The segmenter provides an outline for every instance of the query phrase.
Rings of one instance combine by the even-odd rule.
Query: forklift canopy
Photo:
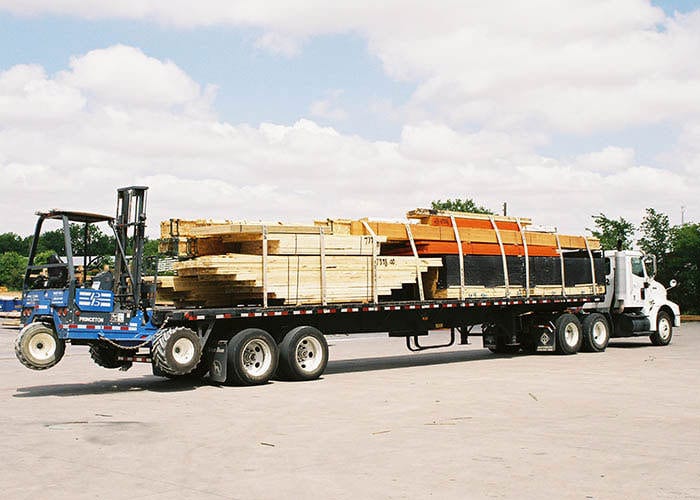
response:
[[[55,209],[48,212],[38,212],[35,214],[43,219],[62,219],[65,215],[71,222],[88,223],[111,222],[115,219],[110,216],[98,214],[83,212],[56,210]]]

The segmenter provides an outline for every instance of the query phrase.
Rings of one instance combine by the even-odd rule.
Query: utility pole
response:
[[[681,205],[681,225],[682,227],[685,223],[685,212],[686,208],[685,205]]]
[[[507,216],[507,202],[503,202],[503,216]]]

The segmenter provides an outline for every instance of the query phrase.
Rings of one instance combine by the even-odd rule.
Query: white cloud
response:
[[[209,101],[213,96],[211,87],[202,92],[199,85],[171,61],[162,61],[147,56],[137,48],[121,45],[116,45],[105,49],[94,50],[80,57],[73,57],[70,62],[71,69],[60,73],[55,81],[79,90],[101,102],[108,102],[135,105],[147,108],[167,108],[173,106],[184,106],[190,109],[202,109],[202,100]]]
[[[632,148],[624,148],[609,146],[600,151],[579,155],[576,159],[576,165],[586,170],[591,170],[603,172],[618,172],[634,166],[635,152]]]
[[[255,45],[288,56],[298,54],[301,42],[316,35],[332,33],[355,33],[365,38],[371,51],[380,58],[389,76],[416,82],[419,88],[404,107],[405,116],[444,122],[454,126],[469,124],[504,130],[522,129],[587,133],[700,116],[700,66],[692,63],[700,52],[700,9],[691,14],[669,17],[647,0],[499,0],[488,2],[393,0],[378,2],[299,0],[240,1],[201,0],[193,10],[187,2],[124,0],[117,2],[61,0],[0,0],[0,8],[24,15],[52,13],[94,18],[144,19],[185,28],[214,25],[252,27],[264,31]]]
[[[4,214],[0,231],[31,232],[35,210],[58,206],[112,213],[115,187],[131,184],[151,185],[151,232],[156,233],[158,220],[173,217],[309,220],[320,217],[401,216],[408,210],[439,198],[471,196],[495,209],[507,200],[511,214],[534,217],[537,222],[579,232],[590,225],[590,215],[601,211],[638,220],[647,205],[675,214],[679,199],[692,200],[700,187],[696,169],[669,171],[636,165],[633,150],[612,147],[567,161],[544,157],[535,152],[542,136],[489,131],[464,133],[437,122],[423,122],[405,126],[398,142],[374,141],[346,135],[303,118],[291,126],[265,123],[255,127],[217,121],[198,86],[181,69],[130,49],[114,47],[73,58],[70,68],[50,78],[40,67],[15,66],[0,74],[0,99],[9,109],[18,110],[34,97],[27,89],[56,88],[62,103],[51,115],[32,114],[31,120],[0,120],[0,213]],[[138,101],[140,87],[148,89],[161,72],[166,97],[156,106]],[[136,69],[126,91],[120,78],[110,81],[90,76],[105,67],[107,74],[119,65]],[[188,103],[204,101],[202,112],[193,116],[186,108]],[[698,218],[698,207],[689,206],[688,216]],[[688,141],[698,131],[688,128]]]
[[[309,110],[311,115],[316,117],[334,121],[342,121],[347,119],[348,115],[347,111],[338,105],[337,102],[339,98],[344,92],[340,89],[327,92],[327,98],[314,101],[310,106]]]
[[[266,32],[255,41],[255,46],[260,49],[266,50],[270,52],[282,55],[286,57],[293,57],[299,55],[301,49],[299,40],[293,37],[284,35],[274,32]]]

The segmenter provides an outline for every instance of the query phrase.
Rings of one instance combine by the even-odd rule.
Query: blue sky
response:
[[[215,109],[221,119],[234,123],[248,123],[256,126],[259,122],[290,123],[309,115],[309,106],[313,101],[324,99],[328,92],[343,89],[337,101],[350,111],[348,119],[334,125],[342,132],[359,134],[372,139],[396,139],[402,126],[398,123],[366,118],[372,101],[387,99],[396,103],[404,102],[416,87],[413,83],[394,80],[385,76],[380,61],[369,53],[365,41],[351,34],[318,36],[307,41],[299,55],[291,58],[256,48],[254,42],[263,32],[258,29],[223,26],[192,28],[174,28],[147,21],[87,20],[52,15],[25,17],[0,12],[0,67],[6,68],[16,64],[37,63],[51,73],[65,69],[70,57],[116,44],[133,45],[152,57],[171,60],[201,84],[213,84],[218,86]]]
[[[401,122],[370,111],[373,103],[388,102],[396,106],[407,101],[416,88],[416,82],[392,79],[385,74],[380,60],[368,52],[366,40],[350,33],[316,36],[306,41],[299,55],[290,58],[256,48],[255,41],[263,32],[259,29],[222,26],[187,28],[173,28],[156,22],[127,20],[88,20],[58,15],[21,16],[0,12],[0,68],[7,68],[16,64],[37,63],[51,73],[64,69],[70,57],[116,44],[132,45],[141,49],[150,56],[174,62],[202,85],[213,84],[218,87],[215,110],[220,119],[233,123],[257,124],[263,122],[290,124],[302,117],[308,117],[310,103],[326,98],[333,90],[343,90],[335,102],[349,112],[347,118],[333,123],[321,117],[314,117],[321,124],[330,124],[341,132],[376,140],[397,140],[402,128]],[[604,147],[612,141],[624,147],[636,147],[639,161],[654,164],[660,151],[659,140],[647,140],[653,136],[670,142],[679,130],[671,124],[634,127],[619,131],[579,135],[556,134],[538,150],[545,155],[573,155]],[[662,8],[671,16],[675,11],[685,13],[700,7],[699,0],[653,0],[653,4]]]
[[[0,75],[16,65],[35,64],[45,69],[47,76],[20,70],[0,89],[0,172],[23,187],[23,197],[9,180],[0,191],[0,209],[32,213],[40,204],[69,206],[74,185],[104,184],[104,200],[127,177],[154,186],[155,217],[313,217],[331,208],[342,216],[386,215],[400,218],[404,210],[427,204],[431,199],[467,196],[495,208],[506,199],[514,211],[540,217],[543,224],[562,225],[548,208],[537,204],[543,190],[551,194],[568,228],[590,226],[590,213],[601,211],[639,219],[643,203],[673,213],[684,203],[691,218],[700,216],[693,194],[700,167],[700,100],[695,89],[700,79],[693,63],[700,40],[700,19],[688,16],[671,23],[642,0],[594,2],[572,0],[571,8],[542,0],[527,4],[512,0],[506,17],[498,5],[471,10],[469,2],[412,4],[391,0],[375,7],[338,0],[346,9],[336,16],[331,7],[321,12],[307,0],[223,3],[203,0],[195,13],[177,3],[124,0],[116,6],[99,1],[0,0]],[[285,35],[300,45],[297,53],[290,56],[260,45],[261,36]],[[669,16],[700,10],[700,0],[653,1]],[[56,182],[36,186],[25,172],[38,172],[50,179],[71,172],[63,189]],[[218,87],[213,104],[191,92],[191,82]],[[194,118],[186,109],[204,109],[217,120]],[[115,73],[122,63],[134,86]],[[193,191],[202,194],[195,202],[179,203]],[[158,109],[161,88],[171,104]],[[166,68],[170,60],[183,72],[175,75]],[[28,226],[29,217],[15,223],[17,228]],[[261,195],[276,202],[258,205]],[[72,56],[81,64],[79,70],[70,66]],[[128,176],[115,174],[129,164]],[[134,49],[114,51],[117,44]]]

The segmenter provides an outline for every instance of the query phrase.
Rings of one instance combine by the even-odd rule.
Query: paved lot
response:
[[[561,357],[549,355],[500,357],[480,348],[480,341],[440,352],[408,354],[400,340],[377,336],[332,339],[332,361],[323,380],[304,383],[277,382],[253,388],[200,386],[152,377],[148,366],[138,365],[127,372],[109,371],[93,365],[84,348],[70,348],[60,365],[44,373],[27,370],[16,361],[11,347],[16,330],[0,329],[0,489],[3,498],[113,498],[117,499],[228,498],[537,498],[700,498],[700,323],[691,323],[676,331],[671,347],[651,347],[645,338],[613,343],[606,353]]]

